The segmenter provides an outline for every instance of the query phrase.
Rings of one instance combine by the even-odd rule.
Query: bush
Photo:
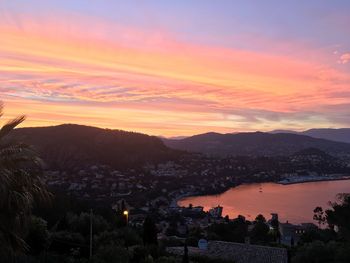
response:
[[[334,256],[334,249],[332,245],[327,246],[326,244],[321,241],[314,241],[314,242],[306,244],[299,249],[298,250],[295,256],[293,257],[292,262],[295,263],[302,263],[306,262],[311,263],[326,263],[333,262]]]
[[[30,249],[30,254],[38,254],[42,251],[47,249],[49,245],[49,233],[47,229],[47,222],[41,218],[33,216],[32,216],[30,221],[29,224],[29,228],[28,233],[26,238],[26,242],[28,245]]]
[[[215,258],[215,259],[204,256],[197,255],[195,256],[191,256],[190,259],[191,262],[200,263],[234,263],[234,261],[227,260]]]
[[[129,252],[124,248],[117,246],[110,245],[112,246],[108,246],[100,247],[96,253],[93,257],[92,262],[95,263],[112,263],[110,262],[117,263],[128,263],[130,259],[129,254]]]

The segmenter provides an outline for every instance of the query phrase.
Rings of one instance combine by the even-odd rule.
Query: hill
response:
[[[350,153],[350,144],[315,138],[309,136],[296,134],[284,133],[277,133],[277,134],[257,132],[251,133],[224,134],[216,133],[209,133],[197,135],[180,140],[163,140],[168,147],[189,151],[199,152],[208,154],[224,156],[229,155],[247,155],[266,156],[289,155],[308,148],[316,148],[332,155],[337,154]]]
[[[336,141],[350,143],[350,128],[331,129],[325,128],[321,128],[323,129],[312,129],[302,132],[302,134],[310,136],[315,138],[319,138]]]
[[[17,129],[13,132],[12,137],[17,140],[34,146],[48,166],[52,169],[76,169],[90,165],[100,164],[109,165],[117,169],[122,169],[132,167],[137,167],[146,163],[156,163],[166,161],[177,157],[180,153],[167,147],[159,138],[138,133],[115,130],[103,129],[92,127],[69,124],[57,126],[33,128],[23,128]]]
[[[305,131],[299,132],[291,130],[276,130],[269,132],[274,134],[278,133],[282,133],[297,134],[310,136],[316,138],[325,139],[334,141],[350,143],[350,128],[341,128],[337,129],[327,128],[318,128],[314,129],[310,129]]]

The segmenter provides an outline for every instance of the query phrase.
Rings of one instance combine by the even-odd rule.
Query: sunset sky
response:
[[[318,127],[350,127],[350,1],[295,0],[291,1],[185,0],[167,1],[139,0],[132,1],[82,0],[66,1],[0,0],[0,99],[5,103],[5,115],[3,121],[21,114],[27,114],[27,120],[22,126],[45,126],[66,123],[75,123],[108,128],[136,131],[154,135],[175,136],[196,134],[210,131],[227,132],[285,129],[301,130]]]

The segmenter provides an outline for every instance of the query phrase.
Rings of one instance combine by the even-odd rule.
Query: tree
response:
[[[126,228],[122,228],[112,231],[106,231],[99,234],[95,236],[94,241],[95,246],[102,246],[113,245],[111,244],[127,247],[138,245],[142,244],[142,241],[140,237],[137,232],[133,229],[128,227],[124,227]]]
[[[332,229],[334,227],[332,226],[337,226],[340,237],[348,241],[350,241],[350,194],[340,194],[336,197],[338,197],[339,202],[331,203],[332,209],[326,210],[326,217],[328,224]]]
[[[150,216],[146,217],[143,226],[143,239],[144,245],[157,245],[157,228],[154,222]]]
[[[257,215],[257,217],[255,219],[256,223],[266,223],[266,221],[265,217],[261,214]]]
[[[189,232],[188,236],[186,240],[186,243],[191,246],[197,246],[198,244],[199,239],[204,238],[204,235],[202,230],[201,227],[197,226],[190,229]]]
[[[269,234],[269,227],[266,223],[266,220],[263,215],[259,214],[256,218],[254,224],[254,226],[251,232],[251,237],[253,242],[256,243],[264,243],[268,241],[269,237],[268,232]]]
[[[244,218],[245,217],[240,216],[227,223],[215,223],[209,226],[207,230],[207,233],[208,239],[213,240],[219,240],[231,242],[235,242],[244,243],[245,237],[246,237],[248,228],[247,223]]]
[[[49,247],[49,233],[47,227],[47,222],[43,219],[38,217],[32,216],[30,221],[28,233],[25,240],[28,245],[29,245],[31,255],[32,254],[38,254]]]
[[[245,241],[245,239],[248,234],[248,227],[247,222],[243,216],[239,215],[238,216],[232,223],[230,223],[234,229],[233,232],[233,240],[231,241],[235,242],[244,243]]]
[[[78,215],[72,213],[68,213],[66,217],[66,218],[69,228],[72,232],[76,232],[81,234],[85,237],[89,236],[90,232],[90,214],[88,213],[83,212]],[[109,228],[109,226],[107,222],[102,216],[98,215],[93,215],[92,217],[92,221],[94,232],[94,234],[98,234],[105,231]]]
[[[313,212],[314,212],[314,214],[313,219],[318,222],[319,226],[320,226],[325,223],[326,218],[324,214],[323,208],[318,206],[318,207],[315,208]]]
[[[49,200],[49,194],[41,179],[41,162],[31,147],[22,143],[14,142],[8,135],[20,124],[25,120],[25,116],[21,116],[7,122],[0,130],[0,222],[0,246],[2,249],[1,253],[5,255],[14,255],[18,252],[25,250],[27,246],[24,240],[27,226],[30,219],[32,206],[35,200]],[[3,104],[0,103],[0,117],[2,116],[3,110]]]
[[[225,222],[228,223],[230,222],[229,216],[227,214],[224,218]]]
[[[292,263],[302,263],[306,262],[315,263],[322,263],[333,262],[334,256],[334,250],[331,246],[327,246],[327,245],[320,241],[314,241],[314,242],[306,244],[299,249],[297,250],[296,255],[292,258]]]
[[[175,257],[167,256],[162,256],[164,257],[160,257],[156,262],[157,263],[178,263],[178,261]]]
[[[109,245],[111,246],[107,246],[99,248],[95,255],[93,257],[92,262],[95,263],[108,263],[112,262],[117,263],[122,263],[129,262],[129,255],[128,251],[124,248],[117,246]]]
[[[187,244],[185,242],[184,249],[184,253],[182,262],[185,263],[189,263],[189,259],[188,250]]]
[[[279,243],[280,243],[280,239],[281,235],[279,229],[279,222],[278,217],[277,215],[272,218],[270,223],[272,227],[271,236],[272,234],[273,239]]]

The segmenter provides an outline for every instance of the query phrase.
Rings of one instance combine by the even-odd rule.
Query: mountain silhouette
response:
[[[163,139],[166,145],[171,148],[214,155],[224,156],[229,155],[249,155],[266,156],[289,155],[307,148],[316,148],[330,154],[346,154],[350,153],[350,144],[341,142],[337,142],[323,139],[315,138],[305,135],[286,133],[274,133],[253,132],[230,134],[223,134],[211,132],[190,137],[180,140],[175,140]]]
[[[32,145],[39,153],[42,158],[50,169],[75,169],[84,167],[89,165],[102,164],[121,169],[138,167],[147,163],[156,163],[166,161],[177,157],[180,153],[167,147],[159,138],[143,134],[118,130],[101,129],[93,127],[69,124],[59,126],[16,129],[11,136],[18,141]]]

